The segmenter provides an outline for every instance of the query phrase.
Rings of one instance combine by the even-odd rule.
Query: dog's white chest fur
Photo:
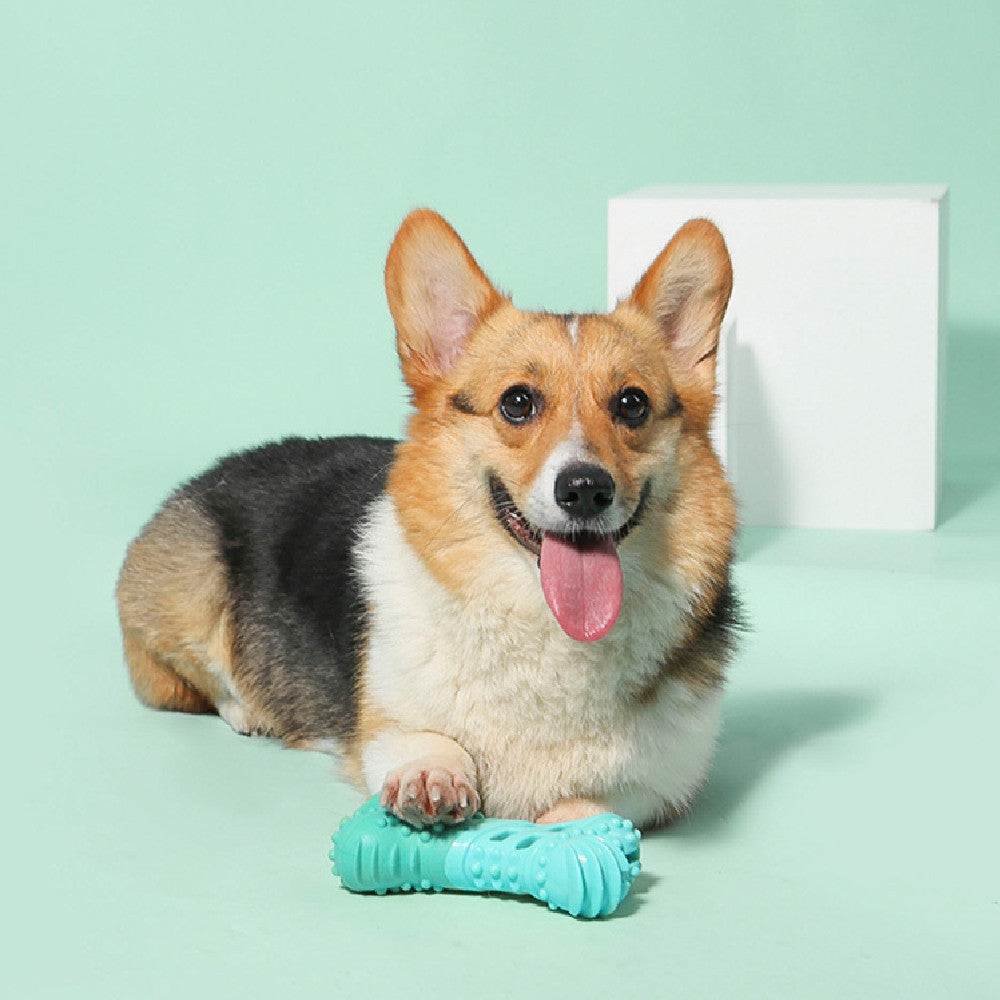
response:
[[[481,795],[490,814],[503,816],[537,815],[564,797],[599,797],[643,823],[658,819],[669,809],[683,807],[705,775],[718,732],[718,692],[697,696],[677,680],[666,679],[651,688],[690,599],[681,581],[648,571],[626,549],[621,553],[626,592],[619,621],[606,639],[580,644],[563,633],[545,603],[536,568],[527,555],[511,545],[483,570],[482,587],[458,598],[435,579],[405,539],[390,497],[384,495],[373,507],[360,535],[357,552],[370,618],[364,689],[374,705],[406,730],[436,732],[455,739],[476,761]]]

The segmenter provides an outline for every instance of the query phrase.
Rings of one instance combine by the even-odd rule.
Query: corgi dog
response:
[[[721,692],[740,616],[730,578],[736,523],[735,499],[709,441],[719,329],[733,284],[730,259],[721,233],[706,219],[685,223],[612,313],[574,315],[521,311],[491,283],[454,230],[435,212],[417,209],[404,220],[389,250],[384,279],[403,374],[414,403],[404,441],[359,437],[284,440],[228,457],[172,494],[129,547],[116,589],[125,656],[138,698],[155,708],[221,715],[237,733],[273,735],[291,746],[337,753],[348,774],[412,826],[459,822],[480,809],[493,816],[556,823],[612,810],[647,828],[682,814],[706,776],[719,728]]]

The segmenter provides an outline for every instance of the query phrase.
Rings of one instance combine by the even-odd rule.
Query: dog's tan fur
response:
[[[193,712],[211,712],[224,696],[218,675],[209,665],[232,675],[231,623],[228,580],[219,553],[215,527],[189,502],[181,499],[169,501],[131,544],[118,582],[117,597],[127,663],[136,693],[150,707]]]

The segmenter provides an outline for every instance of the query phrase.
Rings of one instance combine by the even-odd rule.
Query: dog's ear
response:
[[[732,265],[723,237],[715,225],[705,219],[693,219],[681,227],[636,285],[627,301],[654,319],[664,334],[676,370],[685,382],[704,392],[714,393],[716,360],[720,327],[732,288]]]
[[[446,373],[460,357],[468,337],[482,319],[497,308],[505,300],[494,288],[457,234],[441,216],[429,209],[419,209],[410,213],[402,223],[389,250],[385,270],[386,295],[397,333],[397,346],[404,377],[409,385],[417,392]]]

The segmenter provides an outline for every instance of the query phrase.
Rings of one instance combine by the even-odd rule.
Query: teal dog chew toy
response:
[[[332,869],[350,891],[382,894],[398,891],[450,889],[469,892],[495,892],[532,896],[551,908],[587,918],[611,914],[626,897],[639,870],[639,833],[629,820],[610,813],[562,824],[545,824],[484,818],[480,814],[460,825],[447,827],[440,823],[418,831],[384,810],[375,796],[344,821],[333,836]]]

